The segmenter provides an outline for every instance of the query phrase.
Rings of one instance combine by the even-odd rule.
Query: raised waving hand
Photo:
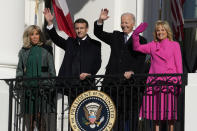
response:
[[[100,15],[98,22],[101,23],[109,18],[108,14],[109,10],[106,8],[104,9],[102,9]]]
[[[147,27],[149,25],[145,22],[142,23],[134,30],[133,35],[138,35],[144,31]]]
[[[43,12],[45,18],[48,23],[48,25],[49,25],[53,24],[54,14],[52,14],[49,8],[45,8]]]

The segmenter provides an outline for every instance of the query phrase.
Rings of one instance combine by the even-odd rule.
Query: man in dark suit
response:
[[[93,89],[90,83],[94,83],[94,79],[87,79],[87,76],[94,75],[97,73],[100,68],[101,64],[101,44],[100,42],[90,38],[88,34],[87,35],[88,29],[88,22],[84,19],[81,18],[76,20],[74,23],[74,28],[77,36],[76,38],[68,37],[68,39],[65,39],[59,36],[56,31],[53,25],[53,21],[54,15],[51,14],[50,9],[45,8],[47,9],[44,10],[44,15],[47,22],[48,22],[47,29],[48,32],[50,37],[55,44],[64,50],[65,50],[65,53],[64,58],[59,71],[58,77],[75,77],[75,78],[79,77],[81,81],[80,81],[76,79],[69,80],[65,79],[64,82],[63,81],[57,82],[58,86],[63,87],[61,86],[73,85],[71,89],[71,93],[69,93],[70,90],[66,88],[64,90],[64,94],[69,96],[69,105],[72,104],[72,103],[76,96],[85,91],[89,89]],[[66,82],[68,82],[67,84],[63,84]],[[62,92],[63,90],[59,91]]]
[[[132,45],[132,37],[131,37],[135,23],[135,18],[133,14],[129,13],[124,13],[121,17],[121,24],[122,32],[118,31],[114,31],[111,33],[103,31],[103,27],[104,21],[108,19],[109,18],[108,13],[108,9],[102,9],[100,15],[99,19],[94,23],[94,35],[107,44],[111,47],[111,53],[109,61],[107,66],[105,75],[124,75],[125,79],[130,79],[132,74],[144,73],[145,56],[147,55],[134,51]],[[123,124],[119,121],[124,121],[121,117],[123,116],[121,111],[124,101],[123,102],[124,97],[121,93],[122,89],[118,90],[114,89],[109,91],[107,88],[109,87],[110,83],[107,78],[103,82],[103,89],[106,93],[110,95],[113,100],[116,104],[116,107],[119,108],[118,121],[117,119],[118,123],[115,126],[115,130],[131,130],[130,127],[124,127],[128,125],[124,124]],[[138,105],[136,100],[138,96],[137,95],[137,89],[133,88],[132,95],[131,94],[130,88],[129,89],[125,91],[127,95],[126,96],[126,111],[128,107],[128,110],[132,106],[132,111],[136,111],[138,107],[135,107]],[[133,112],[132,119],[132,131],[137,131],[137,125],[138,117],[137,119],[138,114],[135,112]],[[140,36],[140,43],[143,44],[147,42],[145,38]],[[127,118],[126,117],[132,113],[128,111],[126,115],[123,119],[131,119],[131,117]],[[119,100],[117,100],[117,96],[114,96],[114,94],[119,94]],[[124,85],[128,85],[127,82],[123,82]],[[130,106],[131,100],[130,101],[131,98],[133,104],[131,105]]]
[[[50,37],[55,44],[64,50],[65,50],[65,54],[64,57],[58,76],[63,77],[80,77],[81,80],[84,80],[87,76],[96,74],[100,68],[101,64],[101,44],[100,42],[90,38],[87,33],[88,31],[88,22],[84,19],[78,19],[74,22],[74,26],[77,37],[76,38],[68,37],[68,39],[65,39],[59,36],[56,31],[53,25],[53,21],[54,15],[52,15],[49,9],[45,9],[44,14],[45,18],[48,23],[47,29]]]

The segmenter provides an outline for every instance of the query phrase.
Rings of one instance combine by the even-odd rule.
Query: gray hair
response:
[[[132,19],[134,24],[135,24],[135,18],[134,14],[133,14],[129,12],[125,12],[127,13],[123,13],[121,16],[122,19],[122,16],[129,15],[130,15]]]

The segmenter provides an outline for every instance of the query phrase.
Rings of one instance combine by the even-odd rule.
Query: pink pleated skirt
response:
[[[140,109],[140,114],[138,115],[142,118],[148,119],[151,120],[176,120],[177,118],[177,99],[178,95],[173,92],[161,92],[158,91],[154,92],[154,94],[151,92],[150,92],[143,96],[143,101],[142,105]]]

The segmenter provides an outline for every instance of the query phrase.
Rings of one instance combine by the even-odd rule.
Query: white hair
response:
[[[135,24],[135,18],[134,14],[133,14],[129,12],[125,12],[127,13],[123,13],[121,16],[122,19],[122,16],[129,15],[130,15],[132,19],[134,24]]]

